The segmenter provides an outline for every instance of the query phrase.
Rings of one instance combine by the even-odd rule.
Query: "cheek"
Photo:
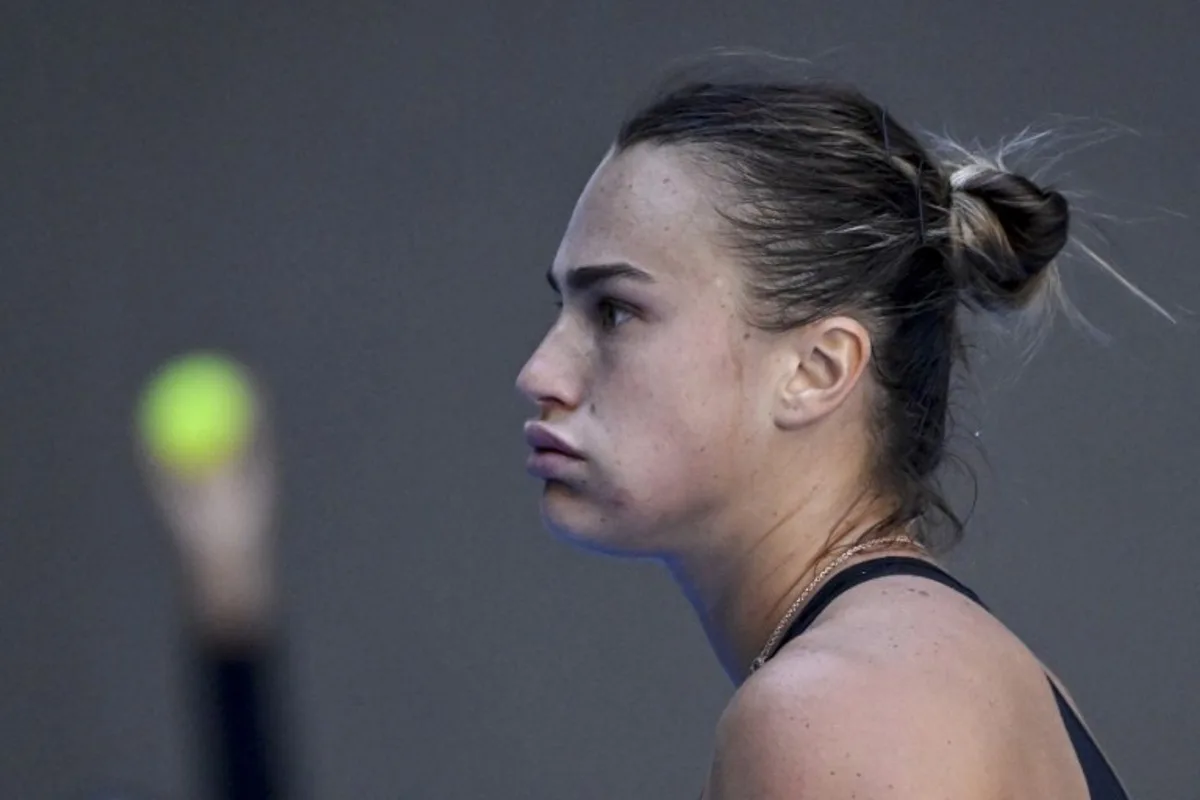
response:
[[[712,357],[726,351],[716,344],[697,343],[694,355],[688,358],[680,348],[647,349],[610,376],[605,392],[594,399],[594,416],[607,442],[611,477],[631,504],[671,506],[719,493],[740,461],[745,435],[743,388],[737,363],[731,356]]]

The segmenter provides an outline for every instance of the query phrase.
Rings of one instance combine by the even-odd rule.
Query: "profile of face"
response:
[[[772,337],[744,322],[742,269],[720,242],[720,219],[712,204],[713,183],[681,153],[669,147],[638,146],[602,160],[577,202],[548,277],[561,299],[560,313],[517,377],[517,388],[537,405],[537,418],[526,425],[533,452],[528,470],[543,481],[542,513],[549,530],[575,543],[606,552],[654,556],[671,552],[683,537],[727,513],[768,466],[765,451],[770,446],[772,386],[780,372],[772,360]]]

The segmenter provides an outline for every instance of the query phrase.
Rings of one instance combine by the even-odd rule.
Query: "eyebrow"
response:
[[[644,283],[655,283],[654,279],[650,274],[627,263],[620,263],[588,265],[576,267],[567,271],[566,278],[567,287],[574,292],[581,292],[605,282],[625,278]],[[548,283],[556,293],[560,293],[560,287],[551,270],[547,270],[546,277]]]

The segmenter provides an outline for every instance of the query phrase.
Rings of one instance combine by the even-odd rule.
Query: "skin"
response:
[[[580,452],[578,458],[539,463],[533,472],[544,481],[541,512],[550,531],[578,545],[610,554],[661,560],[692,604],[718,659],[737,688],[720,721],[705,796],[711,800],[767,798],[997,798],[1036,796],[1085,800],[1086,789],[1041,667],[1014,636],[964,597],[930,581],[901,576],[878,579],[840,596],[805,635],[791,642],[753,676],[747,669],[792,601],[825,563],[820,557],[829,542],[853,536],[884,515],[883,501],[868,491],[871,337],[852,316],[836,316],[784,333],[766,333],[747,324],[743,269],[724,246],[714,200],[720,192],[679,148],[640,146],[604,158],[580,196],[548,276],[561,295],[562,311],[517,378],[518,389],[537,406],[537,420]],[[612,277],[582,286],[577,278],[626,264],[642,277]]]
[[[244,448],[210,471],[196,475],[178,472],[155,458],[149,450],[139,449],[139,460],[152,497],[158,507],[175,546],[187,593],[187,606],[206,645],[237,650],[257,647],[271,637],[276,622],[277,582],[273,525],[276,497],[275,453],[267,406],[260,390],[255,386],[254,431]]]

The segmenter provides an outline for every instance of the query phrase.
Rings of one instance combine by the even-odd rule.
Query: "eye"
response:
[[[633,316],[633,311],[623,304],[610,298],[601,298],[597,303],[596,310],[601,326],[608,331],[614,329]]]
[[[594,308],[594,314],[601,328],[605,330],[614,330],[630,318],[636,315],[636,311],[621,301],[606,297],[601,297],[596,302]],[[554,308],[560,312],[564,307],[564,303],[561,297],[556,297],[554,301]]]

